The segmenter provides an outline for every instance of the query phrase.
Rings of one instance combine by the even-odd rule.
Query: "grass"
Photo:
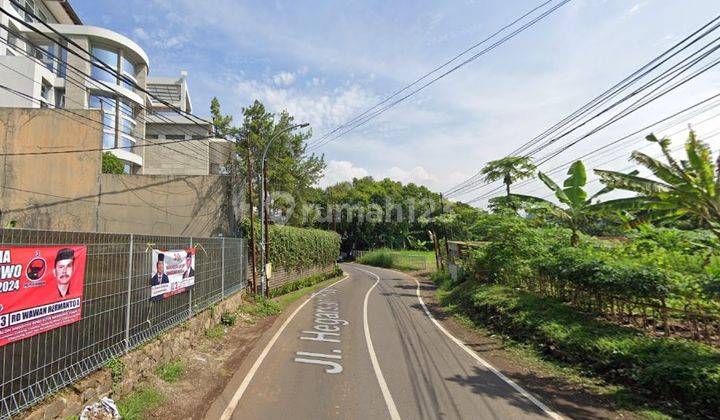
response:
[[[240,311],[257,318],[264,318],[270,316],[279,314],[282,310],[282,308],[278,302],[263,297],[259,295],[249,295],[249,301],[252,303],[241,306]]]
[[[157,367],[156,372],[157,376],[166,382],[173,383],[180,379],[184,373],[186,369],[186,364],[182,360],[178,359],[177,360],[168,362],[162,364]]]
[[[284,284],[277,288],[270,291],[270,297],[272,298],[284,295],[294,291],[304,289],[331,278],[336,277],[342,273],[338,266],[333,272],[328,273],[324,273],[308,276],[295,281]]]
[[[389,268],[403,270],[417,270],[432,269],[435,264],[435,253],[430,251],[393,250],[389,249],[378,249],[364,254],[356,261],[362,264],[385,268]]]
[[[160,391],[147,386],[138,389],[126,397],[120,400],[117,405],[123,419],[128,420],[142,420],[148,412],[156,408],[164,402],[165,398]]]
[[[688,413],[707,414],[720,404],[720,351],[698,343],[683,340],[650,338],[638,331],[603,322],[552,299],[547,299],[499,285],[467,282],[454,286],[441,276],[434,276],[440,287],[438,296],[446,308],[469,324],[482,327],[517,343],[515,347],[527,354],[534,354],[538,360],[551,361],[564,368],[564,374],[570,371],[581,373],[574,376],[602,378],[611,385],[604,390],[615,396],[617,401],[632,406],[636,400],[657,401],[664,406],[663,410],[674,416],[684,416]],[[645,416],[656,418],[663,416],[659,411],[646,410]]]
[[[205,336],[209,339],[213,340],[217,340],[223,337],[225,333],[225,328],[222,324],[218,324],[205,330]]]

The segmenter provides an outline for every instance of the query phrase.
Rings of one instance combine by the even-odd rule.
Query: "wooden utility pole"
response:
[[[256,247],[254,225],[253,198],[253,176],[250,145],[248,143],[247,148],[246,160],[247,166],[248,192],[249,213],[250,221],[250,253],[252,276],[251,288],[255,294],[257,292],[257,288],[256,267],[257,263],[256,256]]]
[[[264,207],[262,210],[264,213],[264,224],[263,228],[265,233],[265,247],[264,251],[265,255],[265,260],[266,264],[270,264],[270,248],[269,225],[269,211],[268,188],[267,163],[266,161],[264,166],[263,164],[263,179],[264,187],[263,185],[264,195]],[[265,288],[265,293],[266,297],[269,297],[269,284]],[[268,281],[266,272],[266,285]]]
[[[433,232],[429,230],[428,233],[430,238],[433,242],[434,245],[436,265],[436,269],[438,272],[441,271],[440,260],[439,250],[439,246],[437,238],[434,232]]]

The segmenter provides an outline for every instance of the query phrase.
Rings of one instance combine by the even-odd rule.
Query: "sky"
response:
[[[219,0],[204,2],[190,0],[72,0],[72,4],[86,24],[115,30],[138,42],[150,56],[150,76],[174,76],[186,69],[195,113],[207,116],[211,98],[217,96],[224,110],[240,120],[242,108],[258,98],[272,111],[288,110],[298,121],[310,123],[316,139],[371,107],[388,96],[540,4],[541,0],[456,0],[335,1]],[[542,21],[491,52],[466,65],[368,123],[319,149],[328,164],[321,186],[368,175],[421,184],[443,192],[476,173],[489,160],[500,158],[563,118],[720,13],[718,0],[573,0]],[[720,74],[715,68],[662,99],[591,137],[546,164],[549,169],[720,91]],[[626,147],[586,159],[587,168],[625,169],[630,151],[646,145],[640,136]],[[713,119],[693,127],[718,150],[720,139],[711,136],[720,126]],[[548,191],[533,181],[517,192],[542,194]],[[687,134],[685,122],[673,130],[678,145]],[[479,189],[456,199],[469,200],[488,190]]]

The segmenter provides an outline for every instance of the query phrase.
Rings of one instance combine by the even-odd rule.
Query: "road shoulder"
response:
[[[414,272],[410,273],[393,270],[389,270],[405,275],[408,281],[414,284],[413,278],[420,282],[420,293],[430,312],[449,332],[509,378],[525,389],[548,403],[566,417],[582,419],[599,418],[613,419],[618,418],[628,419],[641,418],[632,412],[613,408],[614,403],[612,398],[602,394],[603,386],[597,384],[591,379],[569,377],[547,363],[533,358],[525,352],[506,343],[501,338],[481,329],[469,325],[446,311],[439,302],[436,293],[437,286],[429,279],[430,272]]]

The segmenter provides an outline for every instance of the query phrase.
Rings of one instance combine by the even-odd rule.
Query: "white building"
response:
[[[145,174],[194,175],[217,173],[228,159],[233,148],[225,140],[197,140],[212,135],[212,124],[190,117],[182,116],[172,108],[146,94],[145,90],[183,111],[192,112],[186,72],[179,78],[166,78],[148,77],[150,61],[145,51],[135,42],[121,34],[102,28],[84,25],[67,0],[20,0],[23,5],[55,30],[82,48],[70,45],[9,0],[0,0],[0,6],[14,17],[0,13],[0,83],[15,92],[0,88],[0,107],[23,107],[27,108],[54,107],[68,109],[97,109],[102,110],[103,148],[124,147],[110,151],[126,163],[126,173]],[[95,63],[87,52],[132,81],[137,87]],[[158,140],[190,140],[161,146],[137,147]],[[194,157],[170,161],[164,157],[178,154]],[[32,23],[43,35],[37,33],[16,20]]]

